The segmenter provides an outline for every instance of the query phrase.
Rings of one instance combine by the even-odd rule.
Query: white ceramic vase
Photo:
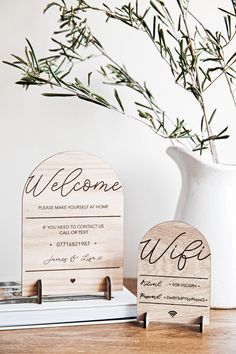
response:
[[[228,165],[209,163],[203,161],[190,151],[184,149],[179,147],[170,147],[166,150],[169,155],[177,164],[180,170],[182,178],[182,186],[176,211],[175,220],[184,221],[198,228],[206,238],[210,246],[212,258],[211,295],[211,306],[217,308],[236,308],[236,165]]]

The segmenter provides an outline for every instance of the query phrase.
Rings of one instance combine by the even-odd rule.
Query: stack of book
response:
[[[38,305],[36,297],[25,298],[20,295],[20,284],[13,283],[0,283],[0,330],[15,329],[30,327],[74,326],[75,325],[100,323],[123,322],[136,321],[136,298],[129,290],[124,287],[122,291],[117,291],[112,293],[112,300],[105,300],[103,293],[99,293],[95,295],[52,297],[48,296],[43,298],[43,303]]]

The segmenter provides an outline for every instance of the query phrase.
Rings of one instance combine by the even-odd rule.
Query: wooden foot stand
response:
[[[111,280],[109,276],[108,275],[105,279],[105,283],[106,289],[104,292],[104,296],[107,300],[111,300]]]
[[[150,321],[149,315],[148,313],[144,313],[143,322],[143,328],[146,328],[144,329],[148,328]],[[204,316],[200,316],[199,329],[200,332],[203,333],[204,333]]]
[[[201,333],[204,333],[204,316],[200,316],[200,325],[199,323],[200,328],[199,328]]]
[[[40,279],[38,280],[37,281],[37,300],[38,304],[42,304],[42,280]]]
[[[108,275],[105,279],[105,287],[104,296],[106,300],[111,300],[111,280],[109,276]],[[36,281],[37,291],[37,300],[38,304],[42,304],[43,297],[42,294],[42,280],[40,279]]]
[[[145,329],[148,328],[150,320],[149,318],[149,314],[148,313],[144,313],[143,325],[143,329],[144,327]]]

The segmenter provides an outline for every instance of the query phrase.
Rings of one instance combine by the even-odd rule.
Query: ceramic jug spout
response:
[[[205,163],[198,158],[190,151],[181,147],[171,146],[166,149],[167,153],[173,160],[177,165],[183,177],[187,174],[192,174],[190,173],[194,171],[195,177],[197,171],[201,170],[201,174],[205,168],[210,168],[211,166],[210,165],[212,164]]]

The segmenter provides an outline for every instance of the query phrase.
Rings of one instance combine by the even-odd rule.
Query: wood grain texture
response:
[[[145,235],[140,243],[138,253],[138,283],[137,306],[137,314],[138,320],[144,321],[144,316],[147,312],[149,321],[192,324],[200,324],[202,315],[204,318],[204,323],[209,325],[210,287],[210,266],[211,262],[210,251],[208,244],[203,235],[195,228],[183,222],[172,221],[159,224],[150,229]]]
[[[43,289],[43,295],[55,295],[89,293],[104,291],[105,277],[110,276],[113,290],[122,290],[123,274],[123,193],[121,183],[113,170],[106,163],[94,156],[86,153],[76,152],[67,152],[55,155],[42,162],[31,174],[26,183],[23,196],[22,246],[23,244],[22,266],[23,295],[27,296],[36,294],[36,283],[38,279],[42,279]]]
[[[152,353],[165,354],[232,354],[236,353],[236,310],[211,310],[211,321],[210,326],[207,326],[204,334],[199,333],[196,326],[154,324],[150,324],[146,331],[135,323],[109,324],[54,328],[8,331],[0,332],[0,354],[67,354],[84,353],[88,354],[101,353],[115,353],[120,354],[133,353],[154,354]],[[124,284],[135,293],[136,291],[136,279],[125,279]]]

